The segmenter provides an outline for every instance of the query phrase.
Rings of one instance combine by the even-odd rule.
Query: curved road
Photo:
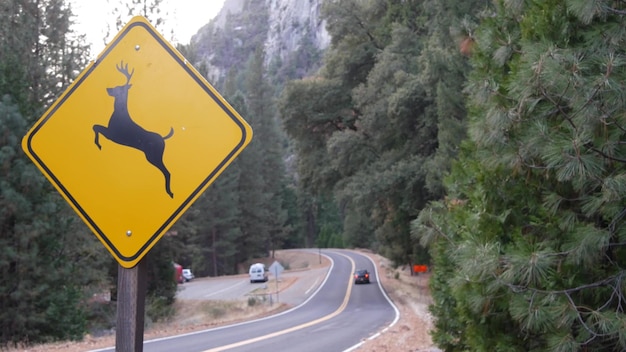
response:
[[[266,318],[167,338],[144,341],[144,352],[155,352],[178,351],[183,352],[248,351],[344,351],[354,349],[364,341],[397,321],[398,311],[388,299],[379,282],[375,266],[369,258],[355,252],[333,250],[322,253],[331,259],[332,264],[327,276],[318,289],[302,304],[285,312]],[[354,285],[352,277],[354,270],[363,268],[370,272],[372,282],[368,285]],[[102,351],[114,351],[107,349]]]

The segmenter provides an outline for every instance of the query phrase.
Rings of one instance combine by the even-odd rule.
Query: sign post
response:
[[[279,279],[279,275],[284,271],[284,267],[277,261],[274,261],[272,265],[269,267],[269,271],[275,276],[276,284],[276,301],[278,304],[279,300],[279,289],[278,285]]]
[[[138,352],[143,351],[144,317],[145,311],[146,279],[146,260],[142,259],[135,267],[129,269],[118,265],[117,317],[116,324],[116,352]]]
[[[181,54],[166,41],[144,17],[136,16],[129,22],[32,127],[22,140],[22,149],[59,192],[119,263],[119,287],[118,333],[131,335],[117,336],[116,341],[133,338],[135,351],[139,351],[138,334],[143,335],[144,273],[142,258],[252,140],[252,130],[248,124],[190,64]],[[133,316],[135,326],[126,327],[119,317],[127,313]]]

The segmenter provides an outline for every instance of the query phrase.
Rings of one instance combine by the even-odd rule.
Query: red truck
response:
[[[173,263],[174,267],[174,279],[177,283],[181,284],[184,282],[183,273],[182,275],[183,269],[184,268],[180,265],[176,263]]]

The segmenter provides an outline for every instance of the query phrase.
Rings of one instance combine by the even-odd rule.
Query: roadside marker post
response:
[[[144,17],[138,16],[131,19],[105,48],[95,61],[90,63],[26,134],[22,141],[22,149],[119,263],[116,351],[142,351],[145,296],[145,255],[252,140],[252,128],[171,44],[166,41]]]

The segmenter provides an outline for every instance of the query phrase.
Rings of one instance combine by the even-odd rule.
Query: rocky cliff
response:
[[[265,60],[268,68],[273,67],[276,73],[282,70],[291,72],[289,79],[305,75],[310,68],[311,64],[302,61],[311,61],[310,58],[302,58],[316,51],[320,53],[330,44],[330,37],[320,16],[322,0],[226,0],[222,9],[216,17],[193,36],[191,42],[196,48],[201,62],[206,68],[208,79],[215,82],[220,81],[231,68],[240,68],[252,52],[260,46],[265,49]]]
[[[283,60],[287,59],[288,54],[297,50],[304,36],[310,36],[313,43],[318,49],[324,49],[330,44],[330,37],[325,28],[325,22],[320,18],[321,0],[304,1],[282,0],[267,0],[269,9],[269,22],[270,26],[266,46],[266,52],[269,57],[279,56]]]

